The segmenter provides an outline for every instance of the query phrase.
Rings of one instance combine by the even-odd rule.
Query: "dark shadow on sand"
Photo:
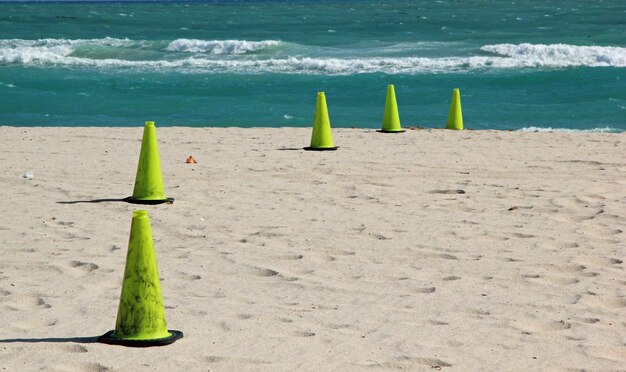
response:
[[[168,204],[173,204],[175,199],[173,198],[168,198],[161,200],[137,200],[130,197],[124,198],[111,198],[88,200],[66,201],[60,201],[56,203],[61,204],[67,204],[90,203],[117,202],[123,202],[133,204],[149,205]]]
[[[279,148],[276,150],[283,151],[296,151],[304,149],[300,147],[296,148],[292,148],[282,147],[283,148]]]
[[[3,343],[94,343],[98,342],[99,336],[93,336],[91,337],[78,337],[56,338],[22,338],[4,339],[0,339],[0,344]]]
[[[104,199],[87,200],[67,201],[60,201],[56,203],[61,204],[68,204],[87,203],[93,203],[114,202],[127,202],[127,198],[116,199],[114,198],[108,198]]]

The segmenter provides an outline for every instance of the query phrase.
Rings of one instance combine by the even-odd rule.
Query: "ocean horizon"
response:
[[[394,85],[403,127],[444,128],[453,88],[460,88],[465,128],[536,131],[581,131],[622,132],[626,130],[626,9],[621,1],[523,1],[519,2],[477,1],[473,2],[388,0],[380,2],[348,1],[121,1],[18,1],[0,2],[0,126],[141,126],[147,119],[163,126],[307,127],[312,124],[317,92],[325,92],[332,127],[380,128],[388,83]]]

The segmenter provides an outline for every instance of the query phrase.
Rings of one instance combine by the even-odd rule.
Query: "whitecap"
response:
[[[486,45],[479,48],[483,51],[506,57],[512,60],[512,65],[520,67],[570,67],[577,66],[600,67],[604,66],[619,67],[626,67],[626,48],[618,47],[588,46],[578,46],[563,44],[553,44],[547,45],[522,43],[524,44],[506,44]]]
[[[166,50],[172,52],[198,53],[215,54],[244,54],[259,51],[271,47],[280,45],[281,41],[275,40],[252,41],[240,40],[209,40],[187,39],[178,39],[169,43]]]

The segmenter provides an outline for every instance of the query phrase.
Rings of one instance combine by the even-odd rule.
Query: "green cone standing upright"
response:
[[[387,88],[387,92],[384,113],[382,125],[380,132],[391,133],[404,132],[401,126],[400,121],[396,99],[394,85],[389,84]]]
[[[463,121],[461,105],[460,94],[459,89],[455,88],[453,91],[452,100],[448,117],[446,127],[446,129],[463,130]]]
[[[124,276],[117,315],[115,330],[109,332],[98,340],[104,343],[131,346],[158,346],[172,343],[183,336],[181,332],[167,329],[157,264],[154,248],[148,212],[144,210],[136,210],[133,214]]]
[[[329,116],[324,92],[318,92],[316,104],[316,108],[310,146],[305,148],[307,150],[315,150],[319,151],[328,150],[335,150],[338,148],[334,146],[332,135]]]
[[[155,124],[151,120],[145,123],[142,141],[133,194],[127,201],[139,204],[156,204],[173,201],[173,199],[165,197],[158,147]]]

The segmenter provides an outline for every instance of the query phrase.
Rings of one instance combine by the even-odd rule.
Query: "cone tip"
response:
[[[145,124],[145,126],[153,126],[155,125],[154,121],[146,121]]]
[[[453,91],[455,92],[459,92],[459,88],[454,88]]]
[[[391,89],[395,88],[394,87],[394,85],[392,84],[388,84],[388,88]]]
[[[134,210],[133,213],[133,218],[137,218],[148,217],[148,211],[146,210]]]
[[[318,92],[318,96],[325,96],[325,93],[323,92]]]

